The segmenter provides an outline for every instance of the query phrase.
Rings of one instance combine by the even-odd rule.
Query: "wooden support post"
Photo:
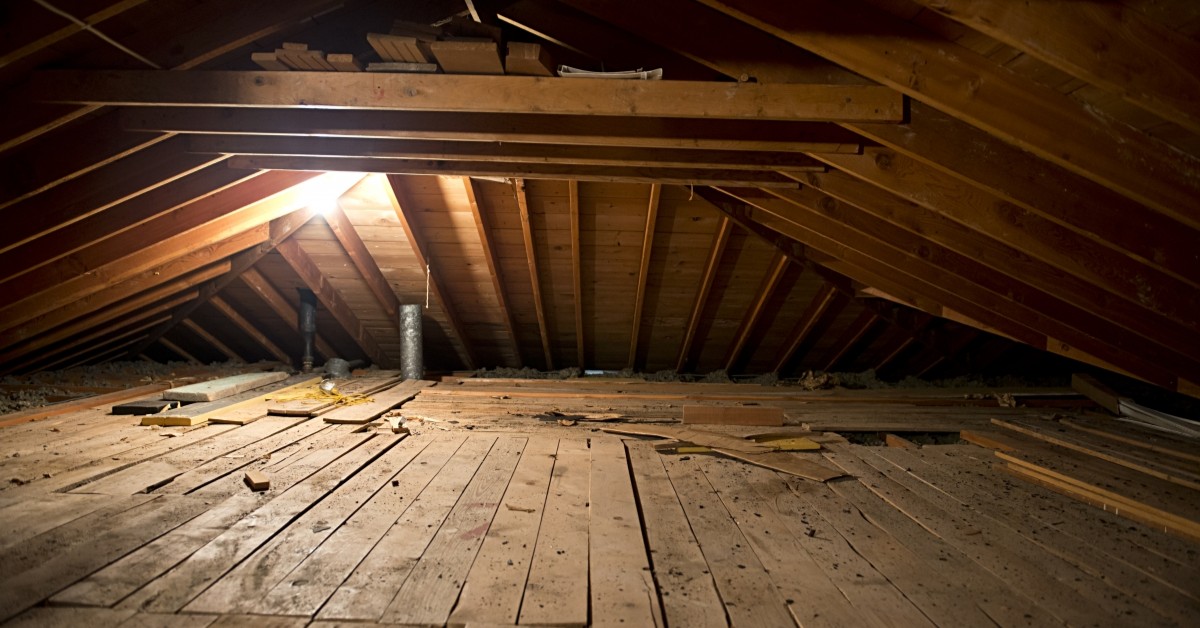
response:
[[[631,327],[631,335],[629,355],[627,366],[635,371],[638,367],[637,354],[639,334],[647,284],[647,280],[652,252],[658,210],[660,202],[661,190],[661,184],[655,183],[650,186],[650,193],[647,216],[644,231],[641,260],[637,277],[633,317]]]
[[[733,226],[729,216],[722,215],[710,247],[710,251],[696,295],[685,333],[681,343],[680,350],[676,365],[676,372],[682,372],[686,368],[690,359],[691,349],[704,309],[707,299],[718,269]]]
[[[809,339],[812,332],[840,293],[832,283],[825,282],[821,286],[812,300],[794,327],[773,369],[773,373],[782,373],[801,345]]]
[[[765,310],[767,302],[775,291],[790,263],[790,259],[779,251],[760,285],[750,309],[746,312],[735,336],[735,340],[725,362],[725,368],[726,372],[732,372],[762,314]]]
[[[450,339],[456,351],[468,370],[475,370],[477,362],[473,349],[454,307],[443,290],[439,270],[433,267],[425,252],[426,248],[405,207],[406,203],[400,188],[400,182],[397,178],[388,176],[388,185],[384,186],[394,211],[400,222],[419,266],[428,273],[430,290],[434,299],[439,303],[447,319],[451,331]]]
[[[250,337],[281,363],[290,365],[292,361],[289,355],[278,346],[252,323],[235,310],[232,306],[218,295],[214,295],[208,302],[239,329]]]
[[[548,326],[540,288],[540,281],[527,198],[525,191],[525,182],[521,179],[515,179],[512,185],[519,209],[523,236],[535,308],[544,355],[547,370],[554,370],[554,366]]]
[[[498,259],[492,244],[491,231],[485,211],[480,205],[478,192],[474,181],[469,177],[462,177],[462,181],[469,205],[479,234],[482,250],[492,279],[495,296],[508,337],[510,346],[515,362],[509,366],[518,367],[523,363],[516,328],[508,302]]]
[[[230,348],[214,335],[202,327],[191,318],[187,318],[182,321],[182,326],[200,337],[213,348],[223,354],[230,360],[241,362],[245,361],[241,356]]]
[[[389,368],[393,361],[387,356],[338,291],[330,284],[325,276],[296,240],[290,238],[280,243],[276,248],[306,286],[312,291],[348,334],[374,363]]]
[[[249,268],[238,277],[243,283],[260,297],[280,318],[289,323],[289,329],[293,331],[299,331],[299,313],[286,298],[263,276],[254,268]],[[319,332],[315,339],[316,350],[326,359],[336,357],[337,353],[324,337]],[[282,361],[288,364],[293,364],[295,359],[291,357]]]
[[[580,227],[579,185],[577,180],[568,180],[569,209],[570,217],[570,233],[572,264],[573,293],[575,322],[577,357],[577,364],[580,369],[586,368],[586,359],[584,339],[582,280],[582,269]]]

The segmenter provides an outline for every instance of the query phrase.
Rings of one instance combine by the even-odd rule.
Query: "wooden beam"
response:
[[[507,334],[514,361],[510,366],[517,367],[523,365],[515,324],[509,307],[499,262],[492,244],[491,229],[485,212],[479,202],[479,194],[474,181],[468,177],[461,177],[464,189],[480,239],[482,251],[492,279],[494,293]]]
[[[1200,227],[1200,214],[1193,201],[1200,196],[1200,181],[1193,174],[1200,169],[1200,160],[1135,130],[1094,115],[1063,94],[1025,79],[979,54],[877,10],[865,12],[824,0],[809,1],[803,19],[797,20],[794,5],[786,0],[699,0],[705,4],[800,47],[816,53],[862,75],[944,111],[1058,165],[1115,190],[1195,228]]]
[[[1129,295],[1140,295],[1139,305],[1100,290],[1061,268],[1051,267],[1029,257],[1030,242],[1045,236],[1028,233],[1020,223],[998,234],[982,225],[994,224],[981,217],[989,212],[968,193],[959,194],[957,180],[942,181],[932,176],[887,177],[890,187],[896,187],[923,204],[941,209],[937,214],[839,172],[806,177],[812,186],[904,231],[971,260],[971,265],[981,267],[972,277],[993,277],[993,290],[1018,299],[1026,305],[1082,331],[1119,345],[1120,339],[1136,333],[1138,340],[1129,340],[1125,347],[1167,355],[1182,345],[1200,344],[1200,320],[1184,295],[1192,291],[1183,286],[1161,290],[1160,278],[1144,272],[1135,280],[1121,275],[1130,271],[1114,260],[1106,275],[1126,282]],[[1081,267],[1095,264],[1097,272],[1102,265],[1099,259],[1084,255],[1089,245],[1067,239],[1042,244],[1037,252],[1078,273],[1096,274]],[[1041,226],[1035,221],[1020,220],[1032,231]],[[1085,265],[1067,258],[1079,254],[1090,263]],[[934,188],[933,181],[950,185],[949,191]],[[1170,310],[1170,316],[1155,316],[1153,310]],[[1072,251],[1070,256],[1051,249],[1055,246]],[[890,151],[878,154],[891,159]],[[1150,349],[1152,342],[1162,349]],[[866,166],[877,172],[881,168]]]
[[[683,372],[690,360],[692,345],[703,314],[706,303],[732,229],[732,222],[728,216],[722,215],[710,246],[710,250],[700,282],[697,287],[696,297],[689,318],[687,327],[681,343],[680,350],[676,365],[676,372]]]
[[[252,220],[267,221],[267,238],[259,246],[241,253],[232,260],[232,266],[226,274],[209,282],[203,286],[197,299],[175,312],[171,321],[152,333],[149,340],[131,352],[131,356],[137,355],[156,338],[168,332],[171,328],[190,316],[192,312],[222,290],[240,274],[251,267],[312,218],[316,210],[308,204],[315,199],[337,198],[360,180],[362,176],[354,174],[327,173],[288,188],[278,193],[246,206],[236,212],[250,211],[256,216]]]
[[[395,325],[399,326],[399,301],[368,248],[362,240],[355,228],[339,205],[323,213],[325,221],[338,240],[381,307]]]
[[[902,282],[905,286],[900,292],[911,290],[945,306],[964,312],[986,325],[992,326],[1028,344],[1039,347],[1047,347],[1048,333],[1063,333],[1071,338],[1062,338],[1069,345],[1076,343],[1081,347],[1094,347],[1102,359],[1110,355],[1147,375],[1173,387],[1175,378],[1168,369],[1128,350],[1119,350],[1030,308],[1026,304],[1013,301],[1006,291],[1011,289],[1011,279],[1005,280],[1005,292],[997,292],[974,282],[983,278],[975,276],[977,262],[948,255],[944,250],[927,242],[920,243],[893,230],[879,231],[862,223],[856,210],[807,187],[798,194],[790,194],[788,203],[804,210],[802,214],[788,213],[794,210],[755,197],[770,191],[726,191],[768,213],[773,213],[790,223],[780,227],[798,240],[829,255],[871,271],[871,278],[854,277],[892,293],[890,283]],[[968,273],[974,279],[967,279],[957,273]],[[851,221],[860,226],[851,228],[845,221]]]
[[[182,326],[199,337],[212,348],[225,355],[228,360],[239,362],[245,361],[242,357],[210,332],[202,327],[190,317],[182,321]]]
[[[967,26],[1086,82],[1117,94],[1140,107],[1195,133],[1200,133],[1200,76],[1193,61],[1200,57],[1200,44],[1181,33],[1151,20],[1133,8],[1116,4],[1040,2],[1009,6],[978,0],[916,0],[918,4]]]
[[[572,266],[572,288],[575,322],[577,357],[577,364],[580,369],[585,369],[587,365],[584,340],[581,245],[580,232],[580,214],[578,180],[569,180],[568,185],[568,193]]]
[[[156,341],[187,362],[200,364],[200,361],[189,353],[174,343],[165,338],[161,337],[156,340]]]
[[[363,325],[338,291],[330,283],[318,266],[296,240],[290,238],[279,243],[275,248],[308,288],[312,290],[322,304],[362,350],[375,364],[388,368],[393,362],[384,352],[368,329]]]
[[[478,362],[471,343],[452,303],[443,288],[443,282],[440,277],[440,270],[433,268],[432,261],[427,255],[423,239],[417,230],[406,208],[407,202],[404,197],[401,187],[401,181],[394,177],[388,176],[388,184],[385,188],[394,211],[400,222],[419,267],[427,273],[431,295],[440,305],[450,327],[450,340],[467,370],[474,370]]]
[[[838,340],[831,355],[823,367],[822,371],[831,372],[838,365],[876,324],[879,317],[875,312],[869,309],[864,309],[860,315],[842,335]]]
[[[786,343],[775,364],[773,372],[777,374],[782,373],[797,351],[811,336],[812,332],[825,314],[838,298],[840,293],[835,286],[828,282],[824,282],[793,328]]]
[[[777,252],[773,261],[762,281],[750,308],[745,313],[725,362],[725,368],[726,372],[732,372],[738,361],[770,298],[774,292],[788,267],[791,260],[781,252]]]
[[[389,112],[363,110],[351,111],[308,109],[277,109],[172,107],[124,109],[119,113],[125,130],[202,134],[269,135],[385,138],[424,140],[445,140],[676,149],[736,150],[791,152],[857,152],[861,147],[861,136],[827,123],[744,120],[725,120],[718,123],[698,119],[577,116],[528,114],[523,115],[410,112],[400,118]]]
[[[26,94],[32,101],[86,105],[145,106],[233,106],[299,108],[333,108],[492,113],[781,120],[900,122],[903,118],[903,98],[892,90],[868,85],[773,84],[676,81],[617,82],[601,79],[561,80],[514,76],[316,72],[204,71],[187,72],[42,70],[32,73]]]
[[[547,321],[541,293],[540,280],[527,199],[525,191],[525,182],[521,179],[515,179],[512,184],[516,201],[518,205],[526,254],[537,321],[547,370],[554,370],[554,365]]]
[[[239,329],[271,354],[274,359],[284,364],[292,364],[292,358],[252,323],[243,316],[226,301],[217,294],[209,299],[209,303]]]
[[[658,211],[660,203],[661,189],[661,184],[651,184],[647,216],[645,224],[641,260],[637,277],[632,324],[628,368],[636,370],[638,368],[637,353],[640,328],[652,252]]]
[[[0,69],[18,62],[69,38],[74,35],[94,28],[106,20],[118,16],[148,1],[146,0],[118,0],[91,13],[81,16],[75,16],[75,20],[69,20],[68,24],[50,32],[44,34],[31,41],[0,56]]]
[[[288,299],[281,294],[270,282],[255,269],[251,267],[242,272],[238,277],[247,287],[255,293],[283,320],[290,324],[289,329],[299,334],[299,315]],[[337,353],[324,337],[318,331],[314,343],[319,354],[326,359],[336,357]],[[282,361],[287,364],[293,364],[296,360],[290,358]]]
[[[145,321],[126,320],[119,324],[101,329],[78,339],[69,345],[62,347],[62,351],[77,350],[64,356],[55,358],[61,352],[53,352],[42,355],[38,355],[36,360],[31,361],[20,367],[13,368],[11,372],[24,372],[29,373],[50,370],[66,362],[108,346],[113,343],[130,337],[160,323],[165,317],[160,317]]]
[[[765,171],[733,170],[712,170],[685,168],[638,168],[615,166],[591,166],[545,163],[495,163],[476,161],[463,162],[341,157],[251,156],[235,156],[228,160],[229,167],[248,170],[259,169],[328,172],[332,171],[445,176],[466,176],[594,181],[601,182],[652,183],[656,182],[683,185],[743,185],[791,188],[798,187],[795,181],[777,173]]]
[[[826,167],[811,157],[792,151],[698,150],[682,149],[525,143],[439,140],[411,140],[384,138],[260,136],[237,135],[196,135],[189,138],[189,151],[206,154],[231,154],[252,156],[344,157],[444,161],[490,161],[514,163],[636,167],[641,168],[682,168],[728,170],[824,171]]]

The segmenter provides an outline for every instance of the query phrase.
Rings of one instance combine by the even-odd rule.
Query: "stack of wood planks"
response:
[[[1195,540],[1200,540],[1200,444],[1193,439],[1133,425],[1097,415],[1084,415],[1060,420],[993,419],[991,428],[963,432],[963,439],[995,450],[1000,468],[1017,477],[1142,523]]]

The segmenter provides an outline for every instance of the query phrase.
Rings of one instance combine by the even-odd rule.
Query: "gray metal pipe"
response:
[[[316,305],[317,301],[315,294],[311,290],[304,288],[299,288],[300,301],[299,318],[299,330],[303,338],[302,371],[306,373],[311,372],[314,361],[314,348],[317,325]]]
[[[401,366],[402,374],[405,379],[421,379],[424,372],[422,320],[422,306],[418,304],[401,304],[399,314],[399,325],[402,339],[401,356],[402,361]]]

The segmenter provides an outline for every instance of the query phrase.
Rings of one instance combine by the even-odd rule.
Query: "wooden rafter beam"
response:
[[[182,321],[181,326],[199,337],[212,348],[225,355],[228,360],[239,362],[244,362],[242,356],[232,349],[213,334],[199,324],[192,318],[187,318]]]
[[[822,369],[827,372],[831,372],[860,344],[863,339],[876,325],[879,319],[878,314],[869,309],[864,309],[857,319],[843,333],[839,338],[830,356],[826,361]]]
[[[176,344],[165,338],[160,337],[155,341],[180,357],[185,361],[192,363],[201,363],[199,360],[183,349]]]
[[[390,320],[399,326],[399,301],[371,253],[340,206],[335,206],[324,213],[325,221],[376,299]]]
[[[288,354],[284,351],[256,326],[242,315],[230,304],[218,295],[215,295],[209,299],[209,304],[219,312],[236,327],[252,339],[259,345],[270,353],[274,359],[284,364],[291,364],[292,360]]]
[[[732,372],[737,365],[739,360],[752,333],[757,326],[762,314],[766,309],[766,305],[778,286],[791,261],[789,257],[778,251],[762,281],[751,305],[744,315],[726,359],[724,368],[728,372]]]
[[[582,283],[582,264],[580,230],[580,210],[578,181],[571,179],[568,183],[568,196],[572,269],[572,288],[575,324],[577,359],[577,363],[580,369],[586,368],[586,359],[584,337],[584,325]]]
[[[690,362],[692,346],[706,305],[709,294],[732,230],[733,224],[728,216],[722,215],[713,237],[701,279],[697,287],[697,292],[680,347],[679,355],[676,362],[676,372],[683,372]]]
[[[226,274],[210,281],[203,286],[197,299],[175,312],[170,322],[151,333],[149,340],[136,348],[129,355],[136,356],[157,338],[165,334],[174,326],[179,324],[241,274],[254,265],[315,215],[316,210],[309,205],[316,199],[337,198],[361,179],[359,175],[339,173],[329,173],[303,181],[277,193],[240,208],[227,216],[242,215],[240,220],[248,220],[266,228],[267,236],[257,247],[242,252],[232,259],[232,266]]]
[[[205,154],[229,154],[251,156],[344,157],[441,161],[494,161],[514,163],[636,167],[641,168],[681,168],[727,170],[824,171],[825,165],[806,155],[790,151],[698,150],[680,149],[499,142],[439,140],[412,140],[381,138],[258,136],[239,135],[200,135],[189,137],[189,151]]]
[[[900,122],[903,118],[903,98],[893,90],[867,85],[772,84],[675,81],[616,82],[602,79],[558,80],[516,76],[327,72],[194,71],[190,72],[41,70],[32,74],[26,95],[34,102],[110,106],[205,106],[378,109],[396,111],[440,111],[466,113],[491,113],[783,120]]]
[[[617,166],[593,166],[547,163],[515,163],[471,161],[465,162],[343,157],[249,156],[234,156],[228,162],[230,167],[247,170],[258,169],[325,172],[334,171],[421,175],[496,177],[609,182],[646,183],[657,182],[684,185],[743,185],[790,188],[798,187],[795,181],[776,172],[743,170],[711,170],[692,168],[641,168]]]
[[[778,354],[778,358],[773,369],[773,373],[782,373],[802,345],[811,338],[811,334],[829,310],[833,307],[840,297],[844,298],[840,291],[832,284],[824,281],[821,286],[792,329],[782,351]]]
[[[353,310],[312,259],[296,240],[290,238],[278,244],[276,249],[301,280],[317,297],[319,301],[370,359],[376,364],[386,367],[391,365],[392,361],[385,353],[368,329],[362,324]]]
[[[527,264],[529,270],[532,293],[542,346],[547,370],[554,370],[554,365],[548,325],[542,299],[540,278],[529,210],[524,181],[520,179],[515,179],[512,184],[519,211]]]
[[[1200,58],[1200,44],[1185,35],[1151,20],[1135,9],[1118,4],[1039,2],[1005,6],[983,0],[915,0],[918,4],[961,23],[1088,83],[1118,94],[1133,103],[1195,133],[1200,132],[1200,76],[1195,67],[1195,59]]]
[[[68,21],[68,24],[45,34],[15,49],[0,55],[0,68],[10,65],[37,53],[87,29],[94,28],[106,20],[118,16],[148,1],[146,0],[119,0],[86,15],[73,16],[75,21]]]
[[[65,356],[59,357],[51,361],[45,360],[29,371],[33,372],[49,370],[90,353],[94,354],[102,348],[108,347],[108,349],[90,359],[106,355],[140,340],[142,336],[130,339],[130,337],[145,331],[156,324],[160,323],[162,319],[155,319],[135,325],[113,328],[107,328],[99,332],[80,339],[80,343],[72,346],[77,350]],[[122,340],[126,341],[114,347],[110,346]]]
[[[238,276],[239,280],[262,299],[278,316],[289,324],[292,331],[299,332],[299,313],[287,298],[260,273],[254,268],[248,268]],[[320,332],[317,332],[314,342],[317,352],[326,359],[336,357],[337,353]],[[290,358],[282,361],[292,365],[296,360]]]
[[[385,188],[394,211],[403,229],[417,263],[427,274],[431,296],[440,305],[450,327],[450,340],[463,363],[469,371],[477,368],[478,361],[469,338],[453,304],[444,289],[439,268],[434,268],[423,239],[412,219],[402,188],[402,182],[396,178],[388,176],[388,184]]]
[[[490,225],[485,211],[480,204],[478,188],[470,177],[462,177],[462,182],[466,196],[480,239],[481,246],[492,280],[494,294],[506,332],[512,354],[515,360],[514,367],[522,364],[520,345],[501,274],[499,262],[493,245]]]
[[[932,34],[916,25],[875,10],[866,12],[825,0],[810,1],[800,20],[792,3],[785,0],[699,0],[708,5],[794,45],[816,53],[862,75],[948,113],[1044,159],[1108,187],[1195,228],[1200,226],[1200,215],[1195,206],[1195,198],[1200,197],[1200,182],[1193,174],[1200,169],[1200,160],[1135,130],[1090,114],[1066,95],[1015,74],[978,53]]]
[[[170,107],[123,109],[119,112],[125,130],[196,134],[275,135],[444,140],[674,149],[736,150],[790,152],[857,152],[861,147],[862,137],[828,123],[727,120],[719,122],[681,118],[647,118],[549,115],[460,114],[437,112],[408,112],[401,118],[390,112],[301,109],[283,110],[275,109]]]
[[[631,332],[629,355],[627,364],[628,368],[637,370],[638,366],[637,354],[639,338],[650,264],[653,248],[654,238],[661,195],[661,184],[651,184],[647,215],[645,223],[641,259],[637,276]]]

